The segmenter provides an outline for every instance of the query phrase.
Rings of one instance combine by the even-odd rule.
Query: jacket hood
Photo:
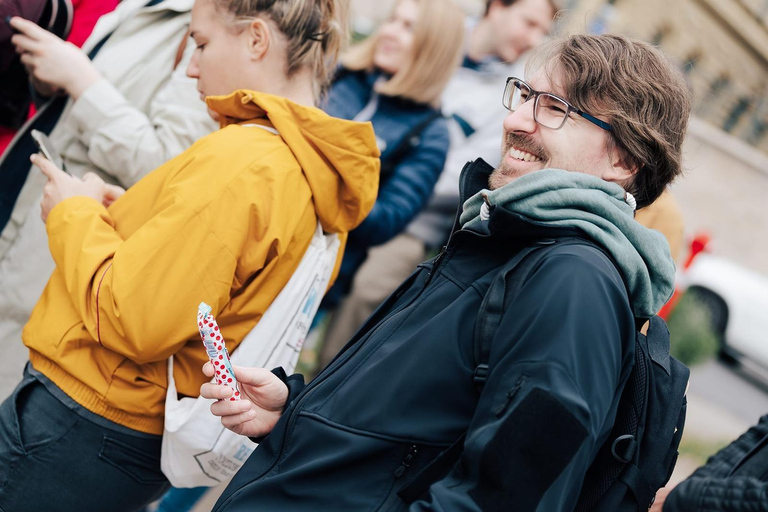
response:
[[[258,121],[264,119],[273,126],[291,150],[302,169],[311,189],[316,211],[324,232],[348,232],[361,223],[373,207],[377,195],[379,176],[379,154],[371,122],[362,123],[332,118],[318,108],[300,105],[281,97],[249,90],[239,90],[225,96],[210,96],[206,98],[207,105],[220,115],[222,128],[230,124]]]
[[[570,228],[580,231],[599,244],[610,254],[627,284],[635,317],[646,318],[655,315],[671,296],[674,289],[675,268],[666,239],[660,232],[646,228],[634,220],[634,209],[626,203],[626,192],[619,186],[590,175],[557,169],[545,169],[521,177],[496,190],[480,190],[464,203],[460,221],[462,228],[483,231],[493,227],[492,216],[499,209],[518,215],[534,224],[555,228]]]

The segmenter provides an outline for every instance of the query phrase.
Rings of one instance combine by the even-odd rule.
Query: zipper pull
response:
[[[394,473],[396,478],[401,477],[405,473],[412,463],[413,459],[418,453],[418,449],[417,445],[411,445],[409,448],[407,453],[400,465]]]
[[[443,245],[441,249],[437,256],[433,261],[433,265],[428,274],[424,284],[425,286],[429,284],[434,275],[437,270],[440,263],[447,249],[447,245]]]

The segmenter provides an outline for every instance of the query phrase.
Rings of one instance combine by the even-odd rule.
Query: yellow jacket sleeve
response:
[[[228,302],[237,260],[190,207],[179,201],[155,215],[126,240],[121,238],[107,209],[91,198],[73,197],[58,204],[51,212],[47,221],[50,251],[63,277],[67,291],[87,330],[101,345],[139,364],[166,359],[197,334],[195,315],[198,302],[205,301],[218,311]]]

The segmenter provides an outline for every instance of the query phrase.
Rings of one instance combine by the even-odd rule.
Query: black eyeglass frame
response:
[[[516,77],[508,77],[506,82],[502,100],[502,104],[507,110],[512,111],[511,107],[506,104],[507,98],[512,98],[508,92],[509,86],[515,87],[514,83],[511,86],[509,82],[518,81],[530,90],[530,94],[521,104],[526,104],[533,96],[534,102],[534,119],[537,109],[540,96],[545,95],[549,96],[563,103],[567,106],[567,110],[560,125],[556,128],[552,128],[541,124],[535,119],[537,123],[546,128],[557,130],[563,127],[570,113],[572,112],[576,113],[597,126],[607,131],[613,131],[612,126],[608,123],[597,118],[575,107],[564,99],[554,94],[548,92],[536,91],[525,81]]]

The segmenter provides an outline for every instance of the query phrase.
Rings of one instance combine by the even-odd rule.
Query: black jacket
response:
[[[735,441],[709,459],[706,465],[698,469],[686,480],[673,489],[663,507],[664,512],[768,512],[768,415],[761,417],[758,423]]]
[[[213,509],[219,511],[327,511],[344,512],[408,510],[475,511],[572,511],[586,470],[610,430],[621,391],[633,361],[635,330],[627,292],[617,269],[602,252],[590,246],[569,246],[552,249],[505,311],[490,353],[488,380],[480,395],[474,385],[473,332],[479,304],[499,267],[521,248],[534,240],[574,234],[571,230],[544,228],[498,207],[492,212],[487,235],[461,230],[454,233],[443,255],[420,266],[371,317],[337,358],[309,384],[290,378],[291,400],[281,419],[234,478]],[[414,503],[405,503],[396,493],[465,431],[467,435],[460,461]],[[464,172],[461,183],[464,198],[486,185],[490,167],[480,161]]]

